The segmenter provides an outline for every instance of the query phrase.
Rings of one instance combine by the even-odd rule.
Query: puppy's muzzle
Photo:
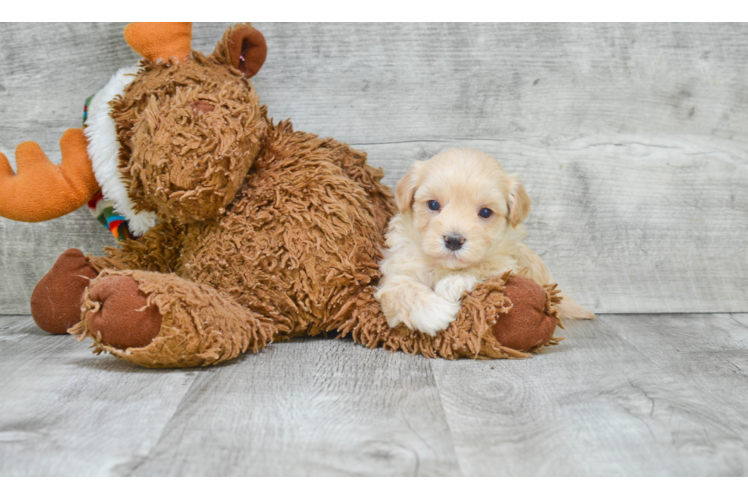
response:
[[[465,242],[465,238],[460,235],[456,234],[452,234],[444,236],[445,244],[446,248],[452,251],[457,251],[462,247]]]

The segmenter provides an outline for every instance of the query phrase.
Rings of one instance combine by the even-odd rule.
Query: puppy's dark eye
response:
[[[483,218],[487,219],[488,218],[493,214],[492,210],[491,210],[487,208],[484,208],[479,211],[478,215]]]
[[[431,200],[427,202],[428,208],[433,211],[438,211],[440,208],[440,206],[438,202],[434,200]]]

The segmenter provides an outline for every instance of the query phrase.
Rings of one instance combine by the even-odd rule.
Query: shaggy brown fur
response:
[[[268,127],[265,107],[261,107],[257,96],[248,80],[237,70],[213,58],[195,52],[193,59],[175,65],[147,64],[121,97],[111,103],[121,146],[120,170],[125,178],[130,179],[129,194],[136,204],[136,208],[156,212],[164,219],[185,224],[218,217],[234,198],[256,157]],[[207,105],[213,106],[211,112],[200,112]]]
[[[233,358],[246,351],[255,352],[272,340],[275,329],[271,322],[239,305],[229,296],[220,292],[209,286],[189,282],[171,274],[152,273],[140,271],[116,271],[104,270],[88,289],[82,306],[87,315],[70,331],[80,338],[89,337],[94,340],[94,353],[108,352],[119,358],[139,365],[160,368],[199,366],[210,365]],[[140,290],[148,295],[148,305],[156,305],[162,316],[159,335],[144,347],[122,348],[103,342],[100,330],[90,328],[89,315],[97,313],[103,306],[101,302],[91,300],[90,291],[105,280],[128,275],[137,282]],[[132,318],[115,318],[116,322],[127,321]]]
[[[82,321],[73,330],[81,338],[92,337],[97,352],[107,352],[133,363],[154,367],[210,365],[262,347],[270,341],[305,334],[313,335],[336,330],[362,344],[430,356],[488,358],[524,357],[528,355],[502,346],[491,331],[500,313],[507,313],[513,305],[504,292],[507,276],[486,281],[465,297],[457,321],[435,338],[388,326],[372,293],[380,277],[378,266],[386,224],[395,211],[391,191],[380,183],[383,173],[366,165],[366,155],[340,143],[293,130],[290,123],[272,124],[244,75],[230,63],[229,43],[239,43],[231,37],[245,29],[228,31],[211,57],[194,52],[192,60],[173,65],[148,63],[113,106],[122,149],[120,170],[129,181],[129,192],[139,208],[155,211],[162,222],[138,241],[126,242],[122,249],[108,248],[106,257],[89,259],[99,274],[84,298]],[[143,347],[117,348],[106,342],[107,325],[92,329],[87,319],[105,305],[93,299],[90,291],[103,282],[123,275],[132,279],[162,315],[160,330],[150,344]],[[130,321],[125,313],[118,321]]]
[[[378,182],[382,174],[365,164],[365,154],[353,152],[345,145],[295,131],[286,122],[275,126],[268,122],[262,150],[244,184],[222,217],[181,225],[174,221],[157,226],[138,241],[127,242],[122,249],[108,248],[106,258],[90,258],[96,269],[136,269],[174,273],[171,278],[187,291],[199,283],[228,296],[235,305],[259,315],[274,325],[276,338],[307,334],[314,335],[338,329],[348,318],[338,313],[357,299],[366,286],[376,283],[379,277],[378,263],[387,219],[394,211],[390,191]],[[168,298],[161,289],[142,285],[160,275],[138,275],[141,290],[155,295],[162,313],[184,302],[185,311],[203,310],[203,319],[211,323],[227,314],[226,310],[195,302],[169,288]],[[142,356],[129,358],[116,349],[102,345],[97,346],[118,356],[151,366],[185,366],[186,359],[167,360],[154,353],[151,362],[143,363]],[[190,358],[201,365],[222,360],[222,356]],[[169,328],[171,320],[165,314],[163,330]],[[159,217],[166,218],[165,210],[160,206]],[[192,335],[190,328],[183,328],[183,335]],[[353,179],[353,174],[365,181],[360,183]],[[141,355],[152,346],[137,350]],[[162,351],[154,342],[153,348]]]

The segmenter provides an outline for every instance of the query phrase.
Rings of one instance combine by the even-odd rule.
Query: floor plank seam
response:
[[[184,402],[198,378],[204,373],[200,371],[190,382],[189,387],[185,390],[183,395],[178,404],[174,405],[174,410],[163,426],[158,438],[154,440],[153,444],[150,448],[147,453],[140,456],[138,461],[131,466],[127,474],[118,474],[123,477],[133,477],[133,472],[135,471],[151,457],[153,450],[156,450],[163,439],[170,425],[174,420],[179,411],[183,406]]]
[[[439,361],[435,359],[430,359],[428,364],[432,379],[434,380],[435,387],[436,387],[440,405],[441,405],[447,427],[449,431],[450,439],[452,443],[455,458],[460,476],[465,477],[464,471],[457,448],[453,430],[448,414],[447,409],[444,404],[441,387],[432,367],[432,363]]]
[[[748,324],[742,322],[735,317],[735,314],[746,314],[744,313],[730,313],[730,316],[732,320],[733,320],[742,326],[748,328]]]
[[[652,365],[656,367],[665,374],[664,370],[660,369],[656,362],[649,356],[644,352],[638,348],[635,344],[631,342],[620,333],[616,327],[605,321],[605,315],[598,315],[598,317],[605,326],[618,337],[619,340],[624,343],[631,348],[641,355],[644,359],[648,360]],[[628,377],[624,371],[624,375],[628,380]]]

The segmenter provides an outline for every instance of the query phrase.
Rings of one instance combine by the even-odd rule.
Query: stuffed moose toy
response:
[[[67,130],[61,138],[62,164],[53,166],[35,142],[22,143],[16,150],[17,176],[4,156],[0,155],[0,216],[26,222],[55,219],[87,204],[120,238],[121,248],[107,247],[105,257],[85,256],[75,248],[65,252],[35,288],[31,301],[32,315],[40,328],[51,333],[69,333],[92,339],[96,353],[107,352],[126,361],[149,367],[182,367],[210,365],[259,349],[274,341],[302,335],[337,334],[364,345],[446,358],[520,358],[558,340],[552,337],[558,322],[558,290],[512,274],[486,281],[463,297],[461,310],[451,326],[433,338],[403,327],[390,328],[374,297],[387,224],[395,209],[390,189],[380,183],[384,173],[366,164],[366,154],[333,140],[294,130],[289,122],[272,123],[249,80],[262,67],[268,50],[263,35],[247,23],[229,28],[210,56],[191,50],[191,23],[132,23],[125,29],[125,40],[143,59],[134,67],[121,69],[87,104],[84,128]]]

